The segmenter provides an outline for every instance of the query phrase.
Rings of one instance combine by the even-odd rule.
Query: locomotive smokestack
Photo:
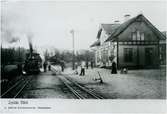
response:
[[[28,40],[30,51],[31,54],[33,52],[32,39],[32,35],[28,35]]]
[[[33,49],[32,40],[33,35],[32,34],[28,34],[27,36],[29,45],[30,53],[29,54],[29,58],[32,58]]]

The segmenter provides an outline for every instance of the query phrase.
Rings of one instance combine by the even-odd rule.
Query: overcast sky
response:
[[[19,38],[20,43],[13,43],[9,45],[20,45],[28,48],[27,38],[27,34],[31,34],[33,43],[36,47],[44,47],[51,46],[60,49],[72,49],[72,36],[70,32],[71,29],[74,29],[75,33],[75,49],[88,49],[89,47],[96,39],[97,32],[99,28],[100,23],[112,23],[116,20],[124,21],[123,17],[125,14],[129,14],[133,17],[140,13],[143,13],[145,17],[149,19],[159,30],[163,31],[167,31],[166,22],[166,3],[164,2],[104,2],[46,2],[48,1],[42,2],[36,2],[30,1],[32,2],[10,2],[2,4],[2,27],[3,32],[2,33],[6,31],[10,31],[12,35],[16,36],[16,42]],[[9,42],[11,36],[7,35],[2,35],[3,46],[8,44],[4,42],[5,38]]]

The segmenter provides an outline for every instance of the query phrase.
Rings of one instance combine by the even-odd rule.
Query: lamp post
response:
[[[74,40],[74,32],[73,28],[70,32],[72,35],[72,41],[73,53],[72,66],[73,71],[75,68],[75,53]]]

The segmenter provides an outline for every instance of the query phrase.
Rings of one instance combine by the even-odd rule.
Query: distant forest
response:
[[[1,46],[1,63],[2,67],[4,65],[16,64],[20,63],[24,63],[26,56],[26,52],[27,54],[28,50],[22,47],[14,48],[2,48]],[[44,56],[45,60],[52,61],[62,61],[66,63],[72,62],[73,56],[72,51],[64,50],[65,51],[60,51],[57,49],[54,50],[56,51],[52,52],[52,53],[47,50],[44,51]],[[78,50],[80,51],[76,51],[74,58],[75,56],[75,62],[88,61],[94,61],[94,53],[92,51],[88,50]]]
[[[50,53],[46,50],[44,53],[45,60],[52,61],[52,62],[55,61],[55,62],[58,61],[56,62],[63,61],[65,63],[67,63],[72,62],[73,58],[73,53],[70,51],[65,50],[63,51],[55,50],[55,51],[54,53]],[[94,61],[94,52],[93,52],[89,50],[79,50],[78,52],[77,50],[74,56],[75,62],[79,62],[78,63],[82,61]]]
[[[25,57],[26,55],[27,49],[23,48],[2,48],[1,46],[1,65],[3,65],[16,64],[20,62],[24,62],[25,61]]]

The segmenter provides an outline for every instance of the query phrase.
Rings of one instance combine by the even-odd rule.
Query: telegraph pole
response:
[[[21,53],[20,50],[21,52],[20,47],[21,49],[20,44],[20,38],[19,40],[19,61],[21,64]]]
[[[75,67],[75,53],[74,40],[74,32],[73,28],[70,32],[72,35],[72,41],[73,53],[72,64],[72,68],[74,71]]]

